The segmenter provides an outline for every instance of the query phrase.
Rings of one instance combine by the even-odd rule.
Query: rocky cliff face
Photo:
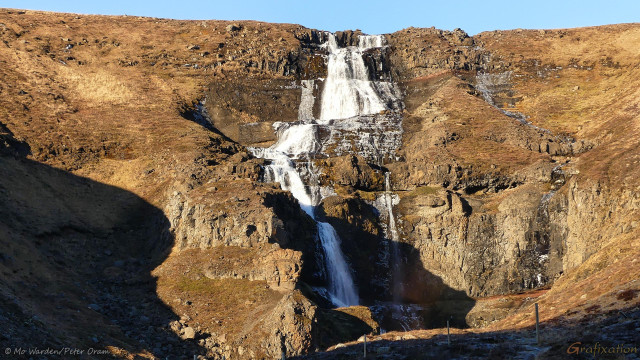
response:
[[[604,146],[591,150],[599,140],[565,124],[547,129],[535,120],[558,118],[554,108],[523,109],[517,104],[537,96],[530,92],[518,93],[527,87],[546,86],[547,73],[541,73],[540,68],[552,68],[563,77],[563,65],[547,65],[528,50],[519,59],[511,52],[509,62],[494,53],[493,45],[505,43],[487,34],[473,40],[458,32],[450,33],[425,29],[407,29],[404,35],[412,37],[412,42],[392,39],[394,66],[407,81],[401,83],[406,94],[405,135],[401,152],[403,161],[391,165],[394,187],[409,194],[399,203],[406,241],[419,249],[421,262],[448,284],[473,296],[493,295],[551,284],[555,278],[577,266],[608,242],[600,238],[597,231],[583,231],[588,228],[614,226],[615,222],[633,222],[632,217],[609,221],[610,216],[629,214],[634,197],[629,193],[616,201],[597,191],[603,183],[582,171],[591,155],[604,150]],[[552,33],[517,32],[508,34],[496,34],[524,44],[528,35],[539,38]],[[632,225],[620,226],[607,234],[618,234],[632,230]],[[588,70],[609,73],[609,66]],[[421,47],[422,38],[428,39],[429,46]],[[416,57],[416,51],[432,56]],[[491,45],[483,41],[491,37]]]
[[[2,10],[0,66],[0,165],[8,175],[0,179],[2,250],[0,257],[0,319],[11,326],[0,337],[3,346],[39,338],[48,346],[101,346],[117,357],[209,357],[267,358],[305,354],[376,331],[387,315],[361,307],[334,310],[319,291],[327,282],[313,221],[301,210],[292,195],[263,180],[265,160],[253,158],[246,146],[267,146],[276,139],[275,122],[297,122],[304,88],[318,99],[324,86],[321,80],[308,89],[303,81],[326,77],[325,33],[295,25],[213,21],[189,22],[127,17],[99,17]],[[587,309],[607,300],[606,311],[624,309],[636,299],[631,277],[638,271],[633,248],[639,225],[637,183],[638,88],[638,26],[624,25],[591,29],[495,32],[470,37],[461,30],[407,29],[385,36],[388,46],[363,52],[370,78],[398,82],[403,102],[390,104],[394,111],[362,118],[355,128],[321,128],[325,155],[311,161],[321,172],[319,183],[334,190],[319,206],[319,217],[337,230],[364,304],[392,301],[420,304],[422,326],[440,326],[451,313],[457,326],[494,324],[499,329],[526,325],[527,302],[514,300],[522,290],[552,288],[543,299],[557,319],[567,315],[570,303]],[[358,30],[335,33],[340,46],[356,45]],[[391,236],[389,213],[395,217],[399,238]],[[318,117],[317,102],[308,111]],[[592,286],[598,279],[610,285]]]

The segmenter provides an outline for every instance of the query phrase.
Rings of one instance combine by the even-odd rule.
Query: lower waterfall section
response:
[[[329,286],[328,291],[332,302],[338,306],[345,306],[358,305],[359,300],[356,288],[348,265],[340,248],[340,239],[336,231],[329,223],[316,221],[315,210],[319,200],[319,188],[318,184],[305,185],[292,159],[283,152],[278,150],[287,145],[290,138],[306,138],[313,133],[306,130],[310,129],[303,125],[289,127],[286,132],[291,136],[285,136],[269,149],[252,149],[253,154],[258,157],[265,158],[273,162],[265,168],[265,180],[280,183],[281,188],[290,192],[298,201],[302,210],[315,220],[318,228],[318,237],[323,247]]]
[[[326,265],[329,276],[329,286],[328,290],[333,303],[341,307],[353,305],[358,305],[359,300],[355,285],[352,278],[349,267],[344,258],[340,245],[340,239],[336,231],[329,223],[317,221],[319,236],[326,258]]]

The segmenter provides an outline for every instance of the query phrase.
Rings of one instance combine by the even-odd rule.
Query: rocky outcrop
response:
[[[353,46],[357,46],[359,41],[359,36],[364,34],[359,30],[352,31],[354,30],[346,30],[344,31],[339,31],[335,32],[336,41],[340,47]]]
[[[361,156],[357,155],[350,155],[348,156],[336,157],[325,160],[318,161],[317,165],[331,170],[326,175],[326,179],[322,179],[323,182],[336,186],[351,187],[355,189],[371,191],[379,191],[384,189],[384,176],[380,170],[376,169]]]
[[[567,234],[565,239],[566,255],[563,259],[563,270],[568,271],[580,265],[596,252],[610,244],[613,239],[622,235],[627,235],[635,233],[640,225],[640,220],[637,214],[637,210],[640,203],[640,198],[636,192],[631,190],[617,191],[605,188],[600,183],[577,178],[567,184],[566,205],[566,218]]]
[[[269,315],[262,320],[261,332],[262,331],[268,334],[261,344],[266,356],[270,358],[275,358],[280,357],[283,353],[287,356],[294,356],[309,352],[313,349],[313,332],[314,322],[316,315],[316,307],[306,298],[299,292],[293,292],[283,297]]]
[[[561,195],[550,199],[541,199],[538,189],[524,187],[506,192],[499,204],[488,204],[479,199],[467,199],[458,194],[441,189],[430,190],[434,194],[424,195],[406,195],[399,204],[399,212],[402,216],[404,233],[409,244],[419,250],[419,261],[413,267],[423,266],[427,270],[442,278],[445,284],[455,289],[462,290],[471,296],[483,296],[501,294],[544,285],[562,272],[561,260],[564,255],[563,241],[566,235],[566,227],[555,221],[566,212]]]
[[[228,246],[251,247],[259,244],[276,243],[289,247],[297,243],[312,242],[315,227],[312,221],[301,211],[291,195],[278,190],[264,191],[246,191],[253,186],[247,182],[233,184],[212,185],[198,190],[192,194],[175,191],[169,198],[166,209],[171,222],[178,249],[193,248],[210,248],[218,246]],[[202,192],[210,193],[211,202],[203,203],[200,199],[204,196]],[[297,227],[288,224],[298,223]]]
[[[320,348],[325,348],[340,342],[352,341],[360,338],[362,334],[379,333],[379,326],[373,318],[370,310],[363,306],[359,306],[333,310],[320,308],[312,303],[299,291],[293,291],[282,298],[269,314],[259,321],[252,331],[264,334],[264,339],[258,344],[250,342],[251,338],[238,342],[238,354],[245,358],[278,358],[284,355],[288,357],[310,353]]]
[[[207,278],[214,279],[247,279],[251,281],[265,281],[269,287],[275,290],[285,292],[291,291],[295,289],[299,279],[301,270],[303,266],[301,252],[296,251],[289,249],[281,249],[277,246],[268,251],[262,252],[259,257],[254,258],[251,263],[244,266],[238,266],[235,263],[232,268],[226,267],[220,267],[219,264],[211,264],[203,269],[203,273]]]
[[[466,71],[478,69],[484,50],[477,47],[473,38],[460,29],[452,31],[446,31],[433,28],[415,28],[411,27],[388,35],[388,41],[392,51],[389,58],[393,75],[396,81],[405,81],[428,76],[443,70]]]
[[[213,82],[210,86],[207,96],[206,109],[212,124],[215,128],[234,141],[245,145],[262,146],[268,145],[277,139],[273,124],[277,121],[291,122],[298,120],[298,107],[300,103],[301,91],[293,79],[275,79],[271,78],[255,79],[250,78],[227,81]]]

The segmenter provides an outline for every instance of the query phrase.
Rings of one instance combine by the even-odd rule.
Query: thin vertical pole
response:
[[[539,316],[538,303],[535,303],[535,308],[536,326],[536,338],[537,344],[540,344],[539,329]]]
[[[447,320],[447,340],[449,346],[450,344],[450,327],[449,320]]]
[[[365,333],[364,338],[364,358],[368,357],[367,356],[367,337]]]

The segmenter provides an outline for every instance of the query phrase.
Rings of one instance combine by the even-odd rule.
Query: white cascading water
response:
[[[369,76],[369,71],[365,65],[362,53],[369,48],[382,46],[384,37],[380,36],[360,36],[358,47],[339,48],[338,44],[334,35],[330,34],[326,46],[329,52],[328,73],[324,86],[320,116],[320,120],[344,119],[360,115],[365,115],[379,113],[387,108],[374,88]]]
[[[334,228],[328,223],[316,220],[315,209],[322,199],[321,190],[309,158],[314,154],[322,153],[323,147],[319,139],[318,127],[329,128],[329,133],[334,133],[333,129],[348,129],[355,130],[362,126],[357,124],[357,116],[376,114],[389,108],[382,99],[390,99],[397,102],[397,88],[389,83],[372,83],[361,53],[370,48],[383,46],[384,36],[360,36],[359,45],[339,48],[334,34],[328,34],[329,40],[323,45],[328,51],[328,73],[322,94],[320,110],[320,119],[314,119],[312,110],[315,102],[313,91],[315,84],[313,80],[302,81],[302,95],[297,124],[278,123],[274,124],[278,133],[278,141],[269,148],[251,148],[252,154],[272,161],[265,169],[265,180],[280,183],[282,189],[291,192],[305,212],[317,222],[318,234],[324,252],[329,285],[328,291],[332,301],[338,306],[358,305],[359,301],[358,293],[348,264],[340,247],[340,239]],[[298,168],[301,161],[306,159],[308,183],[303,182],[302,168]],[[387,142],[395,144],[400,132],[395,131]],[[369,149],[378,143],[368,143],[360,148]],[[349,126],[340,123],[350,121],[356,125]]]
[[[393,208],[394,204],[393,197],[391,190],[390,177],[390,173],[385,171],[385,202],[388,213],[389,230],[391,239],[396,243],[399,239],[396,224],[393,212]]]
[[[389,213],[387,214],[388,220],[388,235],[391,241],[391,259],[393,295],[393,299],[396,304],[400,302],[403,290],[403,285],[400,250],[399,237],[393,212],[394,200],[391,189],[390,178],[390,173],[385,171],[385,191],[384,195],[385,207]]]

